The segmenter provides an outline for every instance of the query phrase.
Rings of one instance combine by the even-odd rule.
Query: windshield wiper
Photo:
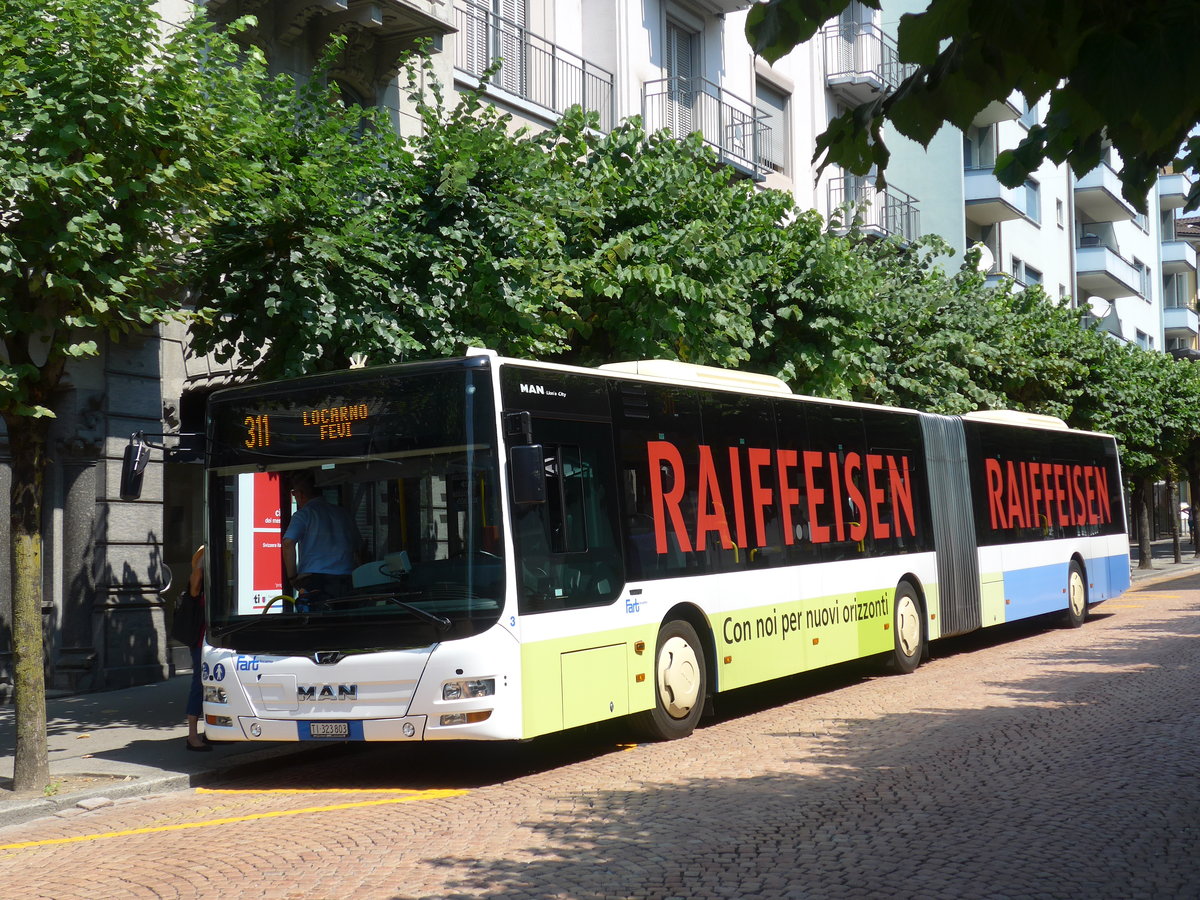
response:
[[[449,630],[453,624],[449,618],[432,613],[415,605],[402,600],[393,592],[386,593],[364,594],[345,596],[331,602],[350,602],[362,600],[369,601],[383,601],[391,603],[434,625],[441,631]],[[415,593],[411,596],[419,596]]]

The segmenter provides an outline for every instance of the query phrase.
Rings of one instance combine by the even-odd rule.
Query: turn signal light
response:
[[[487,720],[491,714],[491,710],[485,710],[483,711],[477,711],[461,713],[443,714],[440,718],[440,726],[446,726],[473,724]]]

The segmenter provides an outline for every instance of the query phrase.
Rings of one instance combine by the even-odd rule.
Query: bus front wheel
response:
[[[685,620],[671,620],[662,625],[658,634],[654,668],[655,686],[655,705],[653,709],[641,714],[639,724],[641,730],[654,740],[672,740],[688,736],[694,729],[703,710],[707,688],[707,676],[703,647],[694,627]]]
[[[1077,561],[1072,560],[1069,567],[1067,591],[1068,606],[1063,619],[1065,625],[1072,628],[1077,628],[1083,625],[1087,616],[1087,590],[1082,568]]]
[[[925,644],[922,607],[915,588],[906,581],[902,581],[897,587],[894,598],[892,627],[894,639],[894,647],[889,661],[892,669],[902,674],[911,673],[917,668],[924,654]]]

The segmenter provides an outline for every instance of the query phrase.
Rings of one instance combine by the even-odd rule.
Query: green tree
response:
[[[191,261],[197,299],[212,318],[213,328],[195,328],[196,348],[225,360],[235,355],[259,377],[278,377],[344,367],[358,354],[377,364],[407,358],[451,355],[472,343],[538,356],[557,351],[565,335],[554,319],[562,310],[562,240],[552,215],[543,209],[553,135],[509,134],[507,118],[468,93],[463,103],[448,109],[435,85],[432,99],[420,98],[421,135],[407,140],[399,137],[381,112],[344,107],[318,74],[305,88],[279,101],[269,114],[280,127],[267,131],[272,139],[253,150],[267,178],[237,190],[230,214],[218,223]],[[407,68],[414,81],[417,66],[428,65],[415,58]]]
[[[964,131],[981,110],[1019,90],[1030,104],[1045,102],[1043,122],[1033,126],[1018,147],[997,157],[996,174],[1009,187],[1019,186],[1045,159],[1068,164],[1079,177],[1098,166],[1108,141],[1120,153],[1123,194],[1141,210],[1160,169],[1178,158],[1181,168],[1200,168],[1200,138],[1190,136],[1200,122],[1200,92],[1193,87],[1186,68],[1193,36],[1200,28],[1200,5],[1188,0],[1080,0],[995,2],[991,0],[930,0],[924,12],[902,15],[897,32],[899,58],[916,68],[892,93],[866,102],[835,118],[817,140],[817,155],[860,175],[876,167],[882,177],[889,158],[882,127],[889,122],[899,133],[925,146],[945,123]],[[769,0],[750,9],[746,33],[754,48],[772,62],[811,38],[824,23],[840,14],[851,0]],[[1199,184],[1187,199],[1189,209],[1200,203]],[[883,0],[860,0],[867,6],[880,10]]]
[[[874,301],[866,305],[865,328],[876,337],[854,397],[867,401],[956,414],[982,409],[1008,408],[1069,418],[1090,376],[1089,362],[1106,338],[1081,326],[1079,311],[1055,304],[1039,287],[1022,288],[1009,280],[990,288],[970,260],[958,273],[948,273],[936,264],[944,255],[944,244],[935,237],[906,248],[890,242],[861,247],[864,276],[873,283]]]
[[[196,21],[164,37],[165,27],[144,0],[7,0],[0,8],[0,231],[0,412],[6,425],[12,465],[10,530],[12,571],[14,676],[17,728],[14,786],[19,791],[40,789],[48,780],[41,610],[42,501],[49,424],[71,360],[97,355],[102,335],[115,341],[179,314],[177,258],[219,208],[225,187],[249,175],[239,161],[245,136],[257,130],[259,96],[268,87],[261,61],[253,55],[242,65],[237,47]]]
[[[1156,481],[1176,477],[1177,470],[1186,466],[1189,450],[1200,430],[1200,374],[1193,363],[1174,359],[1170,356],[1108,341],[1114,348],[1104,371],[1097,369],[1087,394],[1087,405],[1078,424],[1112,433],[1118,437],[1126,479],[1133,487],[1131,516],[1135,522],[1142,568],[1150,568],[1151,517],[1152,489]]]
[[[434,85],[430,94],[412,97],[423,127],[418,136],[402,140],[369,113],[366,128],[351,129],[327,91],[312,86],[273,114],[299,124],[281,143],[261,148],[270,183],[245,190],[195,258],[199,299],[211,312],[214,328],[197,330],[196,348],[238,357],[264,378],[338,367],[360,353],[376,364],[408,357],[449,355],[477,343],[514,355],[553,356],[580,363],[660,356],[726,366],[766,363],[779,334],[804,335],[808,344],[791,359],[777,361],[780,373],[817,383],[822,374],[839,373],[821,351],[836,342],[851,314],[828,296],[832,268],[847,285],[855,268],[849,241],[825,235],[815,213],[797,215],[790,197],[737,178],[696,136],[683,141],[645,133],[635,118],[602,137],[584,112],[569,110],[554,127],[537,135],[513,130],[510,120],[471,92],[448,105],[431,77],[414,78],[422,59],[409,63],[410,80]],[[325,147],[325,157],[314,163],[313,143]],[[808,258],[808,250],[828,256],[820,266]]]
[[[789,194],[758,189],[719,162],[696,134],[680,142],[666,134],[646,135],[636,118],[598,139],[565,120],[555,150],[564,159],[557,191],[570,202],[559,218],[567,238],[565,249],[579,290],[569,300],[573,313],[567,358],[586,364],[621,359],[663,357],[734,368],[746,366],[833,393],[845,390],[832,350],[845,340],[856,314],[845,289],[854,266],[849,241],[826,233],[817,214],[797,211]]]

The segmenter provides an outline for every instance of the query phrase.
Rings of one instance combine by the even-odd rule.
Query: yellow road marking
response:
[[[44,846],[75,843],[121,837],[209,827],[264,819],[410,802],[425,799],[438,799],[466,794],[466,790],[446,790],[410,792],[404,796],[311,807],[293,810],[282,810],[202,821],[108,832],[64,838],[59,838],[0,845],[0,850],[13,850]]]
[[[221,789],[195,788],[195,794],[278,794],[282,795],[295,794],[319,794],[323,793],[336,794],[388,794],[427,795],[433,793],[440,793],[453,796],[453,791],[424,790],[395,788],[363,789],[330,788],[326,789]]]

